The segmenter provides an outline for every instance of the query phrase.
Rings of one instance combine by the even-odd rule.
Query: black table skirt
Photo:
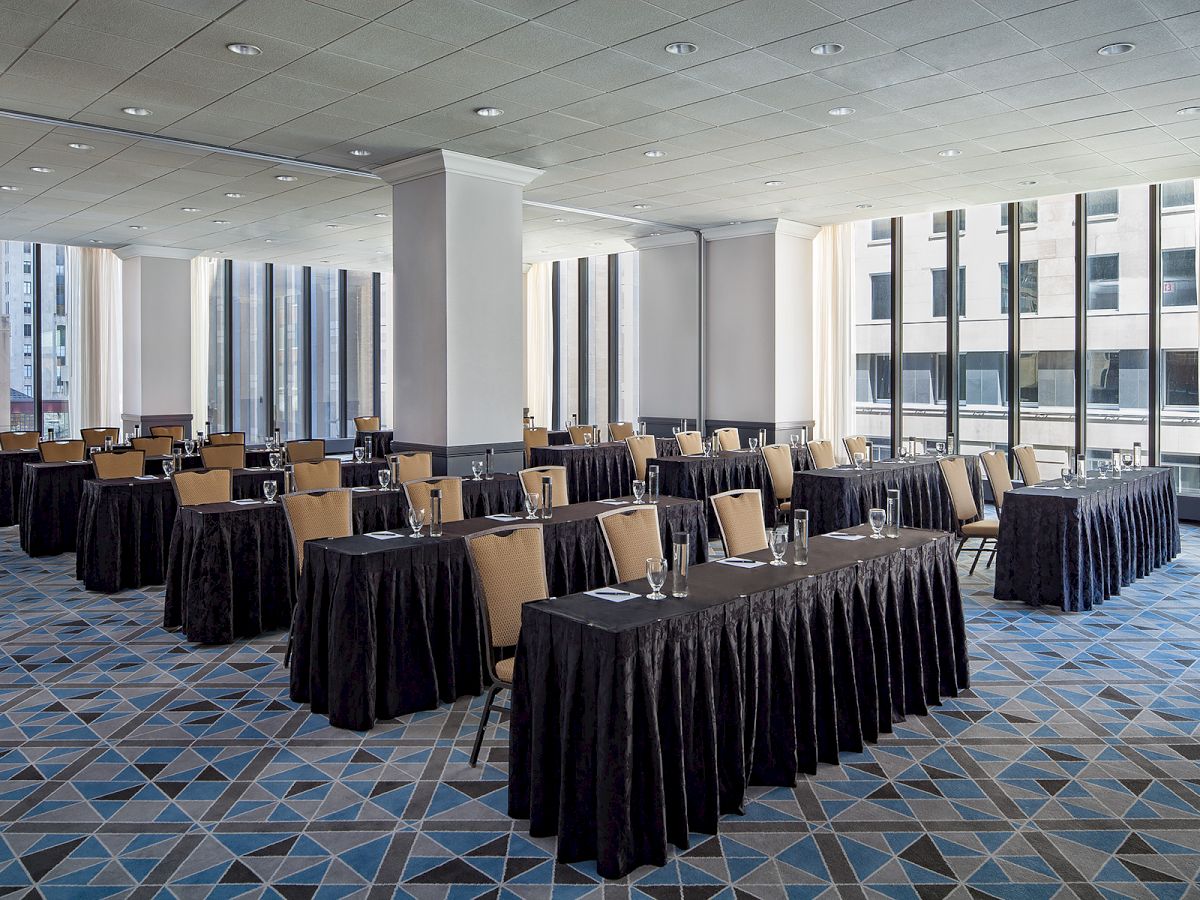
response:
[[[40,455],[35,449],[25,451],[0,451],[0,528],[17,524],[20,516],[24,469],[25,463],[39,461]]]
[[[731,490],[756,489],[762,491],[765,525],[775,526],[778,516],[778,506],[771,477],[760,453],[749,451],[725,451],[714,457],[690,456],[677,456],[661,458],[657,461],[660,469],[660,494],[703,500],[707,509],[710,529],[714,535],[719,534],[719,527],[708,497]],[[807,457],[802,449],[793,450],[793,470],[806,464]]]
[[[899,541],[844,543],[830,551],[846,556],[843,566],[809,577],[791,574],[802,570],[764,567],[746,572],[715,564],[695,570],[689,600],[632,600],[616,606],[583,595],[525,606],[517,655],[510,726],[509,813],[525,820],[533,837],[558,836],[557,860],[565,863],[595,858],[602,877],[620,877],[642,864],[664,865],[670,844],[687,849],[690,833],[717,833],[719,815],[742,812],[746,789],[750,784],[793,786],[799,772],[815,773],[818,762],[836,764],[841,752],[858,752],[906,715],[923,714],[942,698],[957,696],[970,682],[953,536],[906,530]],[[814,541],[814,563],[834,538]]]
[[[294,653],[291,670],[291,698],[327,715],[335,727],[364,730],[377,721],[433,707],[466,694],[477,694],[488,683],[483,602],[470,570],[464,535],[502,525],[490,519],[447,524],[442,538],[378,540],[364,536],[307,543],[293,626]],[[596,503],[555,509],[553,519],[543,522],[550,592],[561,593],[595,588],[614,580],[596,514],[616,507]],[[707,552],[707,532],[699,504],[664,500],[658,507],[665,549],[676,532],[691,534],[694,560],[703,561]]]
[[[631,495],[634,472],[628,446],[623,442],[609,442],[591,446],[573,445],[567,443],[536,448],[531,451],[531,467],[551,465],[565,467],[571,503],[596,501]],[[656,438],[656,450],[659,457],[678,456],[677,442],[672,439]],[[660,495],[666,493],[660,486]]]
[[[810,535],[826,533],[865,523],[871,508],[886,508],[886,493],[889,488],[900,488],[901,522],[905,526],[945,531],[957,531],[957,520],[936,459],[930,458],[914,463],[877,461],[871,470],[857,470],[847,467],[813,470],[797,474],[793,482],[792,509],[808,509]],[[978,510],[983,510],[982,484],[978,456],[964,456]]]
[[[497,474],[494,479],[476,481],[467,476],[462,483],[464,516],[469,519],[502,513],[515,514],[523,511],[523,490],[518,476],[509,474]],[[354,491],[353,513],[355,533],[407,528],[408,502],[402,488],[387,491],[376,489]]]
[[[22,490],[22,509],[19,525],[20,546],[31,557],[46,556],[75,551],[76,546],[78,516],[83,482],[94,477],[91,462],[65,463],[29,462],[24,467]]]
[[[369,486],[378,486],[378,472],[387,467],[387,463],[381,458],[362,461],[361,463],[350,460],[341,462],[342,482],[342,487]]]
[[[1176,495],[1170,469],[1159,468],[1127,471],[1120,480],[1090,479],[1085,488],[1060,489],[1022,488],[1005,495],[996,566],[995,597],[1002,600],[1021,601],[1033,606],[1054,605],[1066,611],[1085,611],[1120,593],[1120,589],[1164,564],[1181,552]]]
[[[89,479],[83,482],[79,513],[77,539],[76,575],[90,591],[114,592],[126,587],[161,584],[165,581],[168,552],[177,506],[169,480],[140,481],[132,479],[101,480]]]
[[[372,444],[371,458],[381,459],[384,455],[390,451],[393,440],[393,431],[389,429],[370,432],[356,432],[354,447],[366,447],[366,438],[370,437]]]

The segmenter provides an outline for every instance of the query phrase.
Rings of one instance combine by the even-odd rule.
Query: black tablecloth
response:
[[[291,671],[291,698],[311,705],[314,712],[328,713],[332,726],[367,730],[377,721],[436,706],[482,689],[487,683],[484,608],[470,569],[464,536],[503,525],[493,520],[477,519],[447,524],[442,537],[376,539],[364,536],[308,542],[293,626],[294,652]],[[543,521],[548,579],[551,594],[595,588],[614,580],[596,515],[618,507],[594,502],[555,509],[552,519]],[[664,498],[658,505],[664,548],[669,548],[676,532],[690,534],[695,562],[707,554],[707,531],[699,503]]]
[[[354,447],[366,447],[366,438],[371,438],[372,444],[371,458],[381,458],[390,451],[393,440],[393,429],[365,432],[356,432]]]
[[[21,548],[32,557],[52,555],[75,550],[78,515],[83,482],[93,477],[93,467],[89,461],[79,462],[29,462],[24,466],[19,536]]]
[[[341,462],[341,478],[343,487],[367,486],[378,486],[378,472],[388,467],[386,461],[380,458],[366,460],[360,463],[352,460]]]
[[[1085,611],[1120,593],[1120,588],[1160,567],[1181,552],[1175,491],[1169,468],[1127,470],[1120,479],[1090,479],[1084,487],[1064,489],[1059,481],[1050,483],[1059,487],[1020,488],[1005,494],[996,567],[995,597],[1002,600],[1022,601],[1035,607],[1044,604],[1059,606],[1065,611]]]
[[[632,463],[627,446],[622,442],[593,445],[567,445],[532,448],[530,467],[547,466],[565,466],[569,496],[572,503],[587,502],[630,495],[633,476]]]
[[[889,488],[900,488],[902,525],[944,531],[957,531],[957,521],[936,458],[927,457],[911,463],[889,460],[875,462],[873,468],[860,470],[844,467],[812,470],[797,474],[793,480],[792,509],[808,509],[810,535],[821,534],[865,523],[871,508],[886,508],[886,493]],[[964,456],[978,510],[983,510],[982,484],[977,456]]]
[[[548,432],[548,442],[550,446],[558,446],[569,445],[572,443],[569,431],[565,430],[553,430]]]
[[[741,812],[748,784],[794,786],[798,772],[814,773],[818,762],[837,763],[839,752],[857,752],[908,714],[923,714],[942,698],[955,696],[969,685],[967,648],[952,535],[905,529],[898,540],[848,542],[820,536],[811,543],[811,565],[738,570],[715,562],[692,570],[689,598],[654,601],[640,598],[617,604],[580,594],[526,605],[516,660],[510,729],[509,813],[528,819],[532,836],[558,835],[558,861],[596,860],[600,875],[618,878],[642,864],[665,864],[669,843],[687,849],[690,832],[716,833],[720,814]],[[644,594],[645,581],[630,586]]]
[[[40,459],[38,450],[24,450],[22,451],[0,451],[0,527],[10,526],[18,523],[20,514],[24,465],[28,462],[34,462]]]
[[[703,500],[707,508],[710,528],[715,535],[719,533],[715,512],[707,501],[710,496],[730,490],[755,489],[762,490],[765,522],[769,527],[776,524],[778,507],[772,480],[760,452],[743,450],[739,451],[722,451],[716,456],[679,456],[661,458],[657,461],[660,471],[660,494]],[[792,454],[793,470],[807,464],[807,456],[803,449],[794,449]]]
[[[78,518],[76,576],[91,591],[114,592],[123,588],[164,583],[167,567],[167,552],[176,516],[177,506],[170,481],[166,479],[143,480],[131,479],[89,480],[83,482]]]
[[[511,474],[497,474],[493,480],[465,478],[462,483],[464,515],[468,519],[502,513],[515,514],[523,511],[523,491],[519,477]],[[355,532],[363,532],[407,528],[407,498],[402,488],[386,490],[375,488],[354,490],[353,512]]]

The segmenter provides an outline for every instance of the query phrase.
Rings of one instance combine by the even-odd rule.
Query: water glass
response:
[[[443,514],[442,509],[442,494],[440,489],[433,489],[430,493],[430,501],[431,505],[430,514],[430,537],[440,537],[442,534]]]
[[[673,597],[680,598],[688,596],[688,585],[687,581],[690,558],[690,535],[674,535],[672,543],[673,553],[672,586],[671,593]]]
[[[809,536],[809,517],[807,509],[795,509],[792,514],[793,528],[794,564],[798,566],[806,566],[808,562]]]
[[[471,463],[471,468],[473,480],[478,481],[482,480],[481,477],[483,470],[483,460],[476,460]]]
[[[553,514],[553,483],[550,477],[543,477],[542,482],[541,501],[541,519],[546,520],[551,519]]]
[[[1128,470],[1133,468],[1133,456],[1129,453],[1125,453],[1122,460],[1123,462],[1123,469]]]
[[[269,462],[271,469],[276,470],[280,469],[282,462],[282,455],[279,451],[269,453]]]
[[[1143,466],[1143,454],[1141,442],[1135,442],[1133,445],[1132,458],[1132,465],[1135,470],[1140,470]]]
[[[1108,464],[1103,461],[1099,461],[1097,465],[1097,475],[1099,480],[1108,480]]]
[[[861,452],[855,452],[853,455],[854,468],[860,470],[864,468],[865,455]]]
[[[355,462],[360,463],[365,460],[365,448],[360,446],[356,446],[353,451],[353,458]]]
[[[641,480],[634,480],[632,483],[632,490],[635,503],[640,504],[642,501],[645,491],[645,482]]]
[[[278,483],[272,478],[263,482],[263,493],[267,503],[274,503],[278,490]]]
[[[389,468],[382,468],[377,473],[377,477],[380,485],[383,490],[387,490],[391,483],[391,473]]]
[[[682,429],[678,426],[672,426],[672,434],[674,435],[678,435]]]
[[[195,449],[195,441],[191,439],[186,439],[184,442],[184,451],[187,456],[193,456]]]
[[[887,491],[885,536],[889,538],[899,538],[901,525],[900,516],[901,505],[900,500],[900,489],[890,487]]]
[[[105,435],[104,440],[104,452],[111,452],[113,447],[113,439],[111,435]]]
[[[162,461],[162,469],[165,477],[170,477],[174,472],[174,463],[173,459],[169,458]]]
[[[665,595],[660,592],[665,583],[666,573],[666,561],[660,557],[653,557],[646,560],[646,577],[652,590],[647,599],[665,599]]]
[[[1082,487],[1087,485],[1087,473],[1088,469],[1087,465],[1086,458],[1083,454],[1076,455],[1076,474],[1075,478],[1077,487]]]
[[[946,442],[942,441],[938,441],[936,444],[936,449],[937,457],[940,459],[944,457],[946,452]]]
[[[799,449],[800,444],[800,436],[796,434],[792,434],[789,439],[790,445],[793,450]]]
[[[540,493],[534,492],[531,493],[527,492],[524,497],[524,507],[526,514],[525,519],[537,519],[541,501]]]
[[[593,441],[592,442],[593,435],[590,433],[585,433],[583,437],[584,437],[584,446],[591,446]]]
[[[755,437],[751,437],[748,441],[749,449],[752,451],[757,451],[759,447],[759,439]]]
[[[425,517],[425,510],[422,508],[417,508],[409,506],[407,516],[409,525],[411,532],[411,537],[416,538],[421,538]]]
[[[786,552],[787,544],[787,531],[786,527],[776,527],[771,531],[769,547],[773,558],[771,565],[776,566],[783,566],[787,565],[783,558]]]
[[[1061,468],[1061,479],[1064,487],[1068,488],[1073,486],[1073,474],[1069,466],[1065,466]]]
[[[648,498],[651,503],[657,503],[659,498],[659,466],[650,464],[647,468],[647,494]]]
[[[875,539],[883,539],[882,531],[886,521],[886,511],[881,508],[870,508],[868,516],[869,522],[872,532],[871,538]]]

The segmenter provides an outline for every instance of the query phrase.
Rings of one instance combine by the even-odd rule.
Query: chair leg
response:
[[[966,541],[966,537],[960,539],[957,547],[955,553],[955,561],[960,556],[964,548]]]
[[[971,567],[969,571],[969,575],[973,575],[976,569],[979,560],[983,552],[984,546],[984,540],[981,540]]]
[[[499,691],[504,685],[494,684],[489,690],[485,702],[483,711],[470,759],[470,764],[472,768],[476,767],[485,731],[488,724],[493,703]]]
[[[994,541],[992,545],[991,552],[986,567],[990,569],[996,557],[998,550],[998,541]]]

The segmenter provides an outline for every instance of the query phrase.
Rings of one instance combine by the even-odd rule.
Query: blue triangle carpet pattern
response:
[[[866,751],[800,780],[794,789],[756,788],[744,815],[724,818],[719,837],[700,835],[662,868],[643,867],[617,882],[599,880],[593,864],[557,865],[552,841],[531,838],[506,813],[506,730],[493,727],[478,769],[467,765],[482,700],[475,698],[380,725],[367,735],[337,730],[288,700],[283,633],[222,647],[197,647],[162,629],[162,590],[88,594],[75,579],[72,556],[31,560],[18,549],[15,529],[0,530],[0,896],[48,898],[489,898],[708,900],[714,898],[1160,898],[1200,896],[1200,530],[1185,525],[1181,557],[1089,614],[1064,614],[994,601],[989,571],[963,578],[973,669],[973,691],[905,724]]]

